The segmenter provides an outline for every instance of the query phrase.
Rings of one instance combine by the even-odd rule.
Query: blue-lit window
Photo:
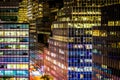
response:
[[[22,57],[18,58],[13,58],[15,57],[11,58],[4,58],[4,62],[28,62],[29,60],[29,58],[28,57],[20,58]]]

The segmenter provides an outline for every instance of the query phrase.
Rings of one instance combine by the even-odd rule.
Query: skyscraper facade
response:
[[[101,9],[102,15],[101,26],[97,26],[93,27],[93,52],[92,50],[93,54],[93,79],[96,80],[120,80],[120,53],[119,55],[120,49],[120,38],[119,40],[120,36],[120,4],[118,1],[116,4],[112,4],[107,6],[102,7]]]
[[[101,7],[119,3],[119,0],[108,0],[110,1],[104,0],[64,0],[64,7],[58,12],[57,17],[57,21],[53,22],[52,27],[52,32],[53,36],[49,39],[49,50],[46,54],[45,60],[45,67],[46,73],[48,73],[53,76],[57,80],[92,80],[92,63],[94,59],[95,62],[97,58],[93,59],[92,61],[92,51],[93,47],[92,44],[93,40],[92,35],[93,35],[92,31],[92,27],[97,26],[101,26],[101,23],[104,21],[101,21],[101,18],[103,18],[101,14]]]
[[[28,22],[27,9],[27,2],[29,1],[25,0],[22,0],[19,4],[18,19],[19,24],[20,23],[24,23]]]
[[[2,21],[6,22],[10,21],[9,22],[13,21],[11,22],[15,21],[14,22],[16,21],[17,23],[18,17],[19,4],[19,0],[0,0],[0,21],[4,22]]]
[[[17,23],[18,21],[19,2],[21,2],[21,0],[0,0],[0,79],[3,80],[29,80],[29,24],[22,24]]]
[[[29,80],[29,24],[25,24],[13,23],[0,23],[0,80]]]
[[[46,72],[52,75],[57,80],[92,80],[92,27],[95,26],[100,26],[101,21],[101,17],[100,4],[97,4],[101,2],[100,1],[82,0],[64,0],[64,7],[58,12],[57,17],[57,21],[53,22],[52,26],[52,30],[53,38],[52,36],[49,40],[49,51],[46,56],[45,66]]]

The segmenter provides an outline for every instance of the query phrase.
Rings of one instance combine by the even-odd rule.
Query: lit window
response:
[[[84,71],[86,72],[90,72],[88,71],[92,72],[92,67],[84,67]]]
[[[83,45],[78,45],[78,48],[83,48]]]
[[[92,64],[92,59],[85,59],[85,62],[91,62]]]
[[[0,36],[4,36],[3,33],[5,32],[1,31],[0,32]]]
[[[91,44],[87,44],[85,45],[86,49],[92,49],[92,45]]]
[[[111,31],[110,34],[111,35],[116,35],[116,32]]]
[[[100,36],[106,37],[107,35],[107,31],[100,31]]]
[[[118,42],[117,47],[118,48],[120,48],[120,42]]]
[[[114,26],[114,21],[108,21],[108,26]]]
[[[0,55],[3,55],[3,52],[0,52]]]
[[[0,38],[0,42],[3,42],[5,40],[2,38]]]
[[[90,35],[92,35],[92,30],[87,30],[89,31],[85,31],[85,34]]]
[[[98,30],[93,30],[93,36],[100,36],[100,31]]]
[[[80,79],[83,79],[84,77],[84,75],[82,74],[80,74]]]

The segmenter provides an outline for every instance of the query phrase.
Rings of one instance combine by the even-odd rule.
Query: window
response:
[[[16,74],[12,71],[5,71],[5,76],[14,76]]]
[[[17,36],[28,36],[28,32],[24,31],[19,31],[18,33],[17,31]]]
[[[20,49],[28,49],[30,47],[27,45],[20,45]]]
[[[0,38],[0,42],[3,42],[5,40],[2,38]]]
[[[84,79],[84,75],[82,74],[80,74],[80,79]]]
[[[107,31],[103,30],[100,31],[100,36],[107,37]]]
[[[16,31],[5,31],[5,36],[16,36]]]
[[[92,49],[92,45],[90,44],[86,44],[85,47],[87,49]]]
[[[100,36],[100,31],[98,30],[93,30],[93,36]]]
[[[0,31],[0,36],[4,36],[4,32],[2,31]]]
[[[120,42],[117,43],[117,48],[120,48]]]
[[[92,30],[86,30],[85,33],[87,35],[92,35]]]
[[[108,26],[114,26],[114,21],[108,21]]]
[[[115,36],[117,33],[113,31],[110,31],[110,35],[111,35]]]
[[[16,42],[16,38],[5,38],[4,41],[7,42]]]
[[[7,64],[7,69],[28,69],[28,64]]]
[[[83,42],[92,42],[92,37],[83,37]]]

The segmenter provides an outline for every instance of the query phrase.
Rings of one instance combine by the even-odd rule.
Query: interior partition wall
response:
[[[17,23],[0,23],[0,80],[29,80],[29,24],[25,23],[21,24]]]

